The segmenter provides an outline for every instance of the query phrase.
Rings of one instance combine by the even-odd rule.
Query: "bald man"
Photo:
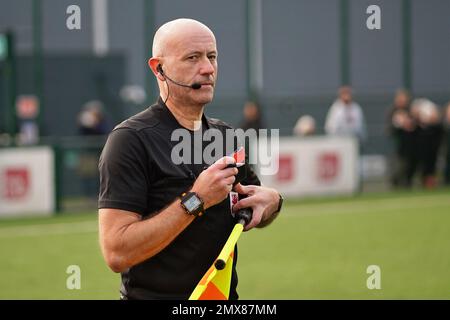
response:
[[[165,24],[158,29],[153,40],[153,56],[148,63],[158,82],[160,96],[157,103],[120,124],[110,133],[100,158],[99,231],[101,248],[107,264],[115,272],[120,272],[122,277],[121,299],[187,299],[198,282],[218,255],[235,223],[231,212],[246,207],[253,208],[253,217],[246,230],[267,225],[274,220],[281,208],[282,199],[276,190],[260,186],[260,181],[247,164],[247,177],[233,189],[247,197],[231,207],[229,196],[238,172],[237,167],[228,167],[236,161],[224,153],[212,163],[198,162],[193,159],[204,151],[206,142],[199,148],[192,144],[191,159],[180,164],[174,162],[172,152],[176,142],[172,141],[172,133],[176,130],[184,130],[193,138],[194,134],[212,129],[220,130],[223,134],[230,127],[221,121],[204,116],[205,105],[212,101],[217,77],[217,50],[215,36],[209,28],[200,22],[189,19],[178,19]],[[237,299],[237,276],[234,262],[229,299]]]

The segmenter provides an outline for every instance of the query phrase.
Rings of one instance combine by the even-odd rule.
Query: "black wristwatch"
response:
[[[194,192],[186,192],[181,195],[181,205],[186,212],[188,214],[196,217],[201,216],[203,215],[204,211],[204,203],[202,199]]]
[[[279,213],[281,210],[283,202],[284,199],[280,193],[279,194],[279,202],[277,210],[273,213]]]

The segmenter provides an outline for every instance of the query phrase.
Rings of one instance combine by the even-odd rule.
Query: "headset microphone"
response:
[[[157,71],[159,71],[163,77],[175,84],[180,86],[190,88],[196,90],[200,89],[202,85],[201,84],[196,82],[191,85],[188,85],[177,82],[173,80],[165,74],[162,68],[161,64],[158,64],[157,69]]]
[[[202,85],[199,83],[193,83],[190,87],[195,90],[196,90],[200,89]]]

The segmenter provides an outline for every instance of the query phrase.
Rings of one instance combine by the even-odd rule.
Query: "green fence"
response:
[[[99,185],[98,160],[106,140],[106,136],[75,136],[73,137],[59,137],[43,138],[40,143],[53,146],[55,153],[55,188],[58,211],[70,211],[84,209],[95,209],[97,205],[97,200]]]

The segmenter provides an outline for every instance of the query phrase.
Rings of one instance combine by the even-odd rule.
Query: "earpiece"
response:
[[[158,64],[157,68],[156,68],[158,72],[162,73],[160,74],[163,75],[164,75],[164,72],[162,68],[161,64]]]

